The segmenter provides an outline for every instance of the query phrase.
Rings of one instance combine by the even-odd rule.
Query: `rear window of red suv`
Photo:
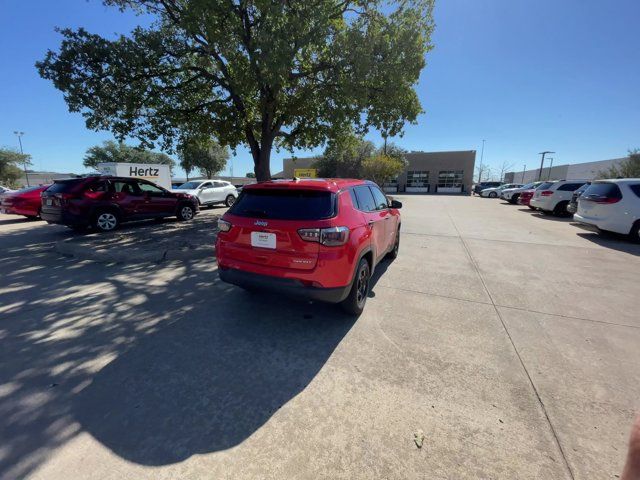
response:
[[[335,215],[335,194],[323,191],[295,189],[248,189],[243,191],[236,202],[229,210],[230,214],[238,216],[270,219],[291,220],[316,220],[330,218]]]
[[[86,180],[81,178],[80,179],[60,180],[56,180],[53,185],[47,188],[47,193],[65,193],[69,192],[77,186]]]

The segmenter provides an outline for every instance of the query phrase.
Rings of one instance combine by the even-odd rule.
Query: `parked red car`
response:
[[[31,219],[37,219],[40,215],[41,197],[41,193],[49,187],[49,185],[37,186],[27,187],[20,190],[3,195],[0,204],[0,213],[9,214],[21,215]]]
[[[530,189],[524,191],[520,193],[520,195],[518,199],[518,204],[527,206],[531,209],[536,209],[530,205],[530,201],[534,194],[536,189]]]
[[[55,181],[42,195],[41,217],[49,223],[63,224],[73,228],[81,228],[92,226],[99,231],[112,231],[121,223],[132,220],[176,216],[181,220],[191,220],[199,211],[197,198],[187,194],[171,192],[151,182],[136,178],[108,176],[92,176],[89,177]]]
[[[217,240],[218,269],[221,280],[249,289],[262,288],[280,291],[318,300],[341,304],[346,311],[356,315],[362,312],[368,295],[370,278],[378,262],[388,255],[394,259],[398,254],[400,235],[400,202],[388,199],[376,184],[368,181],[343,179],[307,179],[303,180],[280,180],[246,185],[236,202],[218,222],[220,231]]]

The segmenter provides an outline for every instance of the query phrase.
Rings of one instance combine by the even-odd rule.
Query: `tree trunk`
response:
[[[262,182],[271,180],[270,169],[270,159],[271,149],[260,149],[257,156],[254,154],[254,171],[257,182]]]
[[[273,141],[273,137],[265,135],[264,134],[259,146],[256,145],[257,148],[251,148],[254,161],[254,171],[257,182],[262,182],[271,180],[270,167],[270,158]]]

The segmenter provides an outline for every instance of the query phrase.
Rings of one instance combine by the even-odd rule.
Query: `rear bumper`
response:
[[[62,209],[51,209],[49,210],[44,206],[41,211],[41,218],[49,223],[73,226],[84,226],[89,225],[89,219],[83,215],[74,215]]]
[[[239,286],[272,291],[302,298],[306,298],[331,303],[339,303],[347,297],[350,291],[351,285],[335,288],[321,288],[304,285],[300,280],[257,274],[236,269],[223,267],[219,266],[218,270],[220,279],[225,282]]]
[[[592,218],[575,213],[573,217],[574,221],[589,230],[599,229],[621,234],[625,235],[630,233],[631,225],[624,225],[619,222],[613,222],[604,218]]]

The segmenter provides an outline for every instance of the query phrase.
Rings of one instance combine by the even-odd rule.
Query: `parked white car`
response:
[[[230,182],[219,180],[196,180],[187,182],[172,190],[173,192],[186,193],[192,195],[197,198],[201,206],[210,206],[218,204],[224,204],[229,207],[233,205],[238,196],[236,188]]]
[[[534,189],[543,182],[537,181],[539,182],[532,182],[521,186],[516,188],[509,188],[502,190],[501,194],[501,198],[508,201],[513,204],[517,204],[520,193],[526,190]]]
[[[552,213],[559,216],[568,214],[567,207],[572,197],[573,192],[589,181],[585,180],[558,180],[560,181],[546,182],[537,187],[534,194],[529,203],[530,206],[545,213]]]
[[[13,192],[14,190],[11,189],[7,187],[0,185],[0,195]]]
[[[508,189],[521,187],[522,184],[511,183],[509,184],[504,184],[500,186],[492,188],[483,189],[480,193],[480,197],[496,198],[500,196],[503,190]]]
[[[595,180],[579,198],[577,212],[574,216],[574,220],[582,224],[588,225],[599,229],[628,235],[633,242],[640,243],[640,177],[630,179]]]

